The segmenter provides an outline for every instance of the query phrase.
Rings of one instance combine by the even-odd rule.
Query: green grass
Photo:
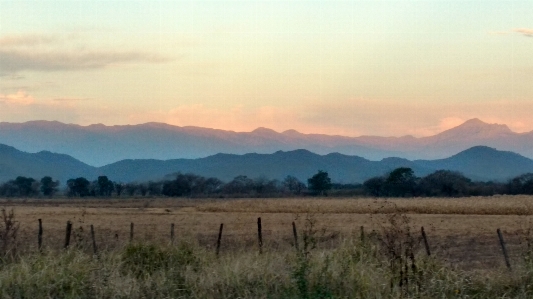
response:
[[[111,251],[104,251],[98,257],[76,249],[58,252],[33,253],[5,260],[0,266],[0,298],[306,298],[310,299],[321,298],[531,298],[533,294],[533,266],[526,260],[510,272],[506,269],[479,272],[456,270],[440,262],[438,258],[427,258],[421,252],[414,257],[414,267],[411,259],[396,256],[401,267],[391,267],[390,257],[377,242],[369,241],[362,243],[358,240],[347,239],[336,249],[311,249],[305,253],[294,250],[257,252],[245,251],[222,252],[218,258],[213,251],[188,243],[183,243],[174,247],[149,244],[133,244]]]

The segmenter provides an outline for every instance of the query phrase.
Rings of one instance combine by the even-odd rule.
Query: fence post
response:
[[[72,223],[69,221],[67,221],[66,232],[65,240],[64,249],[66,249],[68,248],[70,243],[70,239],[72,227]]]
[[[423,225],[421,228],[421,232],[424,243],[424,244],[426,251],[427,255],[430,256],[431,254],[430,248],[429,245],[427,238],[427,236],[425,232]]]
[[[260,216],[257,220],[258,232],[259,252],[261,255],[262,253],[262,248],[263,244],[262,235],[262,226],[261,219]]]
[[[93,251],[96,256],[97,254],[97,248],[95,238],[94,226],[92,224],[90,225],[91,233],[92,243],[93,247]]]
[[[509,270],[511,270],[511,267],[508,254],[507,251],[505,242],[503,238],[503,236],[500,229],[498,227],[497,232],[504,257],[506,265]]]
[[[175,235],[174,232],[175,228],[175,224],[173,223],[171,223],[171,229],[170,233],[171,245],[174,245],[174,239]]]
[[[130,224],[130,244],[133,240],[134,232],[134,224],[132,221]]]
[[[364,242],[365,236],[364,230],[364,226],[361,226],[360,229],[360,238],[361,242]]]
[[[299,250],[298,238],[297,233],[296,225],[294,221],[292,223],[293,234],[295,245],[296,250]]]
[[[217,241],[216,254],[218,256],[220,251],[221,241],[222,234],[223,228],[223,223],[220,224],[220,225],[218,237]]]
[[[38,235],[38,248],[39,252],[42,252],[42,238],[43,232],[42,223],[42,219],[38,219],[39,226]]]

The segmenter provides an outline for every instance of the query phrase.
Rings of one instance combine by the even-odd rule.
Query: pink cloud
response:
[[[7,105],[20,106],[18,105],[26,106],[34,104],[35,102],[34,98],[26,93],[25,91],[19,90],[17,93],[4,95],[0,94],[0,103],[7,104]]]
[[[97,106],[91,106],[89,102],[85,99],[67,98],[43,99],[39,99],[29,94],[24,89],[12,94],[0,94],[0,121],[19,122],[34,120],[55,120],[70,123],[78,123],[83,124],[85,120],[90,119],[91,124],[96,114],[111,120],[111,115],[116,115],[118,111],[112,111],[112,113],[106,113],[105,109]]]
[[[525,28],[519,28],[512,30],[515,32],[520,33],[524,35],[529,37],[533,37],[533,29]]]

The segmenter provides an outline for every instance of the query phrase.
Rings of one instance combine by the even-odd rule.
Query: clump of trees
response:
[[[41,196],[50,197],[55,195],[58,191],[59,181],[54,181],[51,177],[47,176],[43,177],[39,182],[33,178],[26,177],[22,176],[19,176],[13,180],[10,180],[0,185],[0,196],[5,197],[32,197]]]
[[[415,176],[411,168],[400,167],[385,175],[371,178],[367,180],[363,183],[365,193],[372,196],[381,197],[412,197],[416,196],[433,197],[448,197],[479,196],[481,195],[488,196],[496,194],[533,194],[533,188],[531,189],[531,193],[525,193],[528,182],[533,187],[533,174],[524,175],[513,179],[506,183],[484,182],[475,182],[458,172],[446,170],[439,170],[426,176],[421,178]]]

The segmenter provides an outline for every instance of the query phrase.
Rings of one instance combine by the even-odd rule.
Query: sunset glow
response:
[[[0,1],[0,122],[22,122],[32,120],[54,120],[85,125],[99,123],[108,125],[162,122],[182,126],[197,126],[239,131],[250,131],[260,126],[280,131],[293,129],[306,133],[321,133],[341,135],[428,136],[456,126],[471,118],[479,118],[486,122],[507,124],[514,132],[533,131],[533,2],[484,0],[428,1],[395,0],[379,1],[47,1]]]

